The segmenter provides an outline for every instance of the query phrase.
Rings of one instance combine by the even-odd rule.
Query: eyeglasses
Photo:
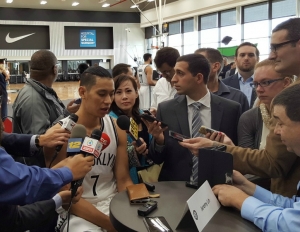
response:
[[[291,43],[298,42],[300,39],[298,38],[299,39],[289,40],[281,43],[275,44],[271,44],[270,47],[271,52],[275,52],[280,48],[285,45]]]
[[[281,79],[276,79],[263,81],[259,83],[260,82],[256,82],[250,83],[250,85],[251,87],[256,89],[256,87],[257,89],[259,85],[262,87],[266,87],[270,85],[270,84],[280,80],[282,80],[285,78],[279,78]]]

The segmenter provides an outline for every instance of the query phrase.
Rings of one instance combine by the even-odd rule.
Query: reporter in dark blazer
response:
[[[208,62],[203,55],[197,54],[191,54],[178,58],[175,68],[175,75],[171,80],[180,96],[176,98],[159,104],[157,112],[157,118],[167,124],[168,128],[164,130],[156,122],[152,123],[147,123],[149,131],[154,137],[151,144],[148,155],[155,163],[159,164],[164,163],[159,177],[159,181],[189,181],[192,170],[192,155],[188,149],[182,147],[178,142],[169,136],[169,129],[191,138],[191,115],[189,115],[189,102],[204,102],[202,108],[207,111],[202,119],[203,113],[200,115],[204,125],[213,129],[224,132],[235,141],[237,140],[237,126],[239,118],[241,114],[241,107],[239,103],[210,94],[206,86],[210,67]],[[210,125],[204,124],[208,121]]]
[[[238,73],[237,73],[233,75],[228,77],[228,78],[223,79],[222,82],[226,85],[240,90],[240,86],[239,81]],[[250,108],[252,108],[253,105],[255,100],[256,100],[256,96],[257,97],[255,89],[253,89],[252,92],[250,104]]]

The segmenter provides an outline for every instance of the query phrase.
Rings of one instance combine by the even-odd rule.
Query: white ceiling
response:
[[[45,9],[68,10],[73,10],[96,11],[109,11],[132,12],[138,12],[138,9],[132,9],[129,7],[133,5],[132,1],[136,3],[143,2],[138,5],[142,11],[150,9],[155,7],[155,2],[147,2],[147,0],[107,0],[104,2],[111,4],[111,5],[116,4],[115,6],[103,8],[104,0],[46,0],[48,4],[42,5],[40,3],[41,0],[13,0],[13,2],[9,4],[6,3],[6,0],[0,0],[0,7],[24,8],[39,9]],[[166,0],[167,4],[179,0]],[[76,6],[71,6],[73,2],[77,2],[80,4]],[[161,1],[164,2],[164,0]]]

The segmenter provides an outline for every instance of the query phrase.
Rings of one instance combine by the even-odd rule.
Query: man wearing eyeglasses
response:
[[[180,56],[180,55],[177,49],[169,47],[164,47],[157,52],[154,61],[158,71],[160,75],[161,73],[162,78],[159,79],[153,89],[153,101],[152,101],[150,110],[152,114],[156,115],[156,111],[159,103],[160,103],[167,100],[173,99],[176,93],[176,90],[171,82],[171,80],[175,73],[174,66],[175,68],[176,61]]]
[[[297,185],[299,181],[300,171],[300,158],[294,153],[289,151],[279,136],[274,133],[275,123],[274,119],[271,119],[270,124],[270,132],[267,137],[265,150],[253,150],[248,148],[244,148],[232,146],[227,146],[226,152],[233,154],[234,168],[244,174],[251,174],[263,177],[271,177],[271,191],[282,195],[292,197],[296,192],[295,185]],[[275,70],[282,74],[300,76],[300,41],[297,39],[300,38],[300,18],[293,18],[281,23],[273,29],[271,40],[271,50],[269,58],[270,59],[275,61]],[[196,138],[187,142],[190,143],[184,145],[191,150],[217,145],[219,143],[203,138]]]
[[[235,61],[238,71],[239,72],[223,80],[222,79],[223,83],[231,87],[241,90],[247,97],[250,108],[252,107],[256,98],[256,93],[250,85],[253,81],[254,68],[256,64],[259,60],[259,51],[254,44],[248,42],[244,42],[237,47],[235,54]]]

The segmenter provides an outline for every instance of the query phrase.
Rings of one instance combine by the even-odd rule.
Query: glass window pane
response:
[[[254,5],[246,6],[242,9],[244,9],[244,23],[253,22],[257,21],[264,20],[268,19],[268,3],[266,2],[257,4]]]
[[[175,34],[177,35],[172,35],[168,37],[169,39],[169,41],[168,46],[173,47],[177,46],[181,46],[182,45],[181,36],[182,38],[181,34]]]
[[[272,18],[277,18],[289,16],[293,16],[296,15],[296,0],[273,0],[272,3]]]
[[[200,44],[204,43],[219,42],[219,29],[217,28],[212,29],[204,30],[200,31],[201,35],[200,43],[202,43]]]
[[[221,14],[221,27],[233,25],[237,24],[236,23],[236,9],[230,9],[232,10],[222,11]]]
[[[291,18],[295,18],[295,16],[293,17],[286,17],[280,18],[272,19],[271,23],[272,25],[272,30],[279,24]]]
[[[255,44],[257,44],[257,47],[260,52],[260,58],[261,60],[261,56],[269,55],[270,47],[270,38],[268,37],[264,38],[249,39],[244,41],[245,42],[249,42]]]
[[[242,28],[238,25],[232,25],[234,26],[221,27],[220,30],[220,35],[221,41],[225,36],[229,36],[233,38],[232,39],[227,45],[223,44],[220,45],[223,47],[229,47],[239,45],[241,42],[241,36],[240,28]]]
[[[252,39],[253,38],[268,37],[271,33],[269,27],[269,21],[267,20],[263,21],[244,24],[244,40]]]
[[[190,33],[185,33],[183,34],[184,38],[183,51],[184,54],[187,54],[194,53],[194,52],[198,47],[198,43],[197,32],[188,32]]]
[[[210,29],[210,28],[214,28],[218,27],[218,18],[217,13],[212,13],[214,14],[205,15],[201,16],[201,30]]]
[[[213,48],[217,49],[219,47],[219,43],[201,43],[200,48]]]
[[[180,21],[175,21],[177,22],[171,22],[169,25],[169,35],[179,34],[180,32]]]
[[[189,18],[191,19],[187,19],[183,20],[183,33],[192,32],[194,31],[194,18]]]

